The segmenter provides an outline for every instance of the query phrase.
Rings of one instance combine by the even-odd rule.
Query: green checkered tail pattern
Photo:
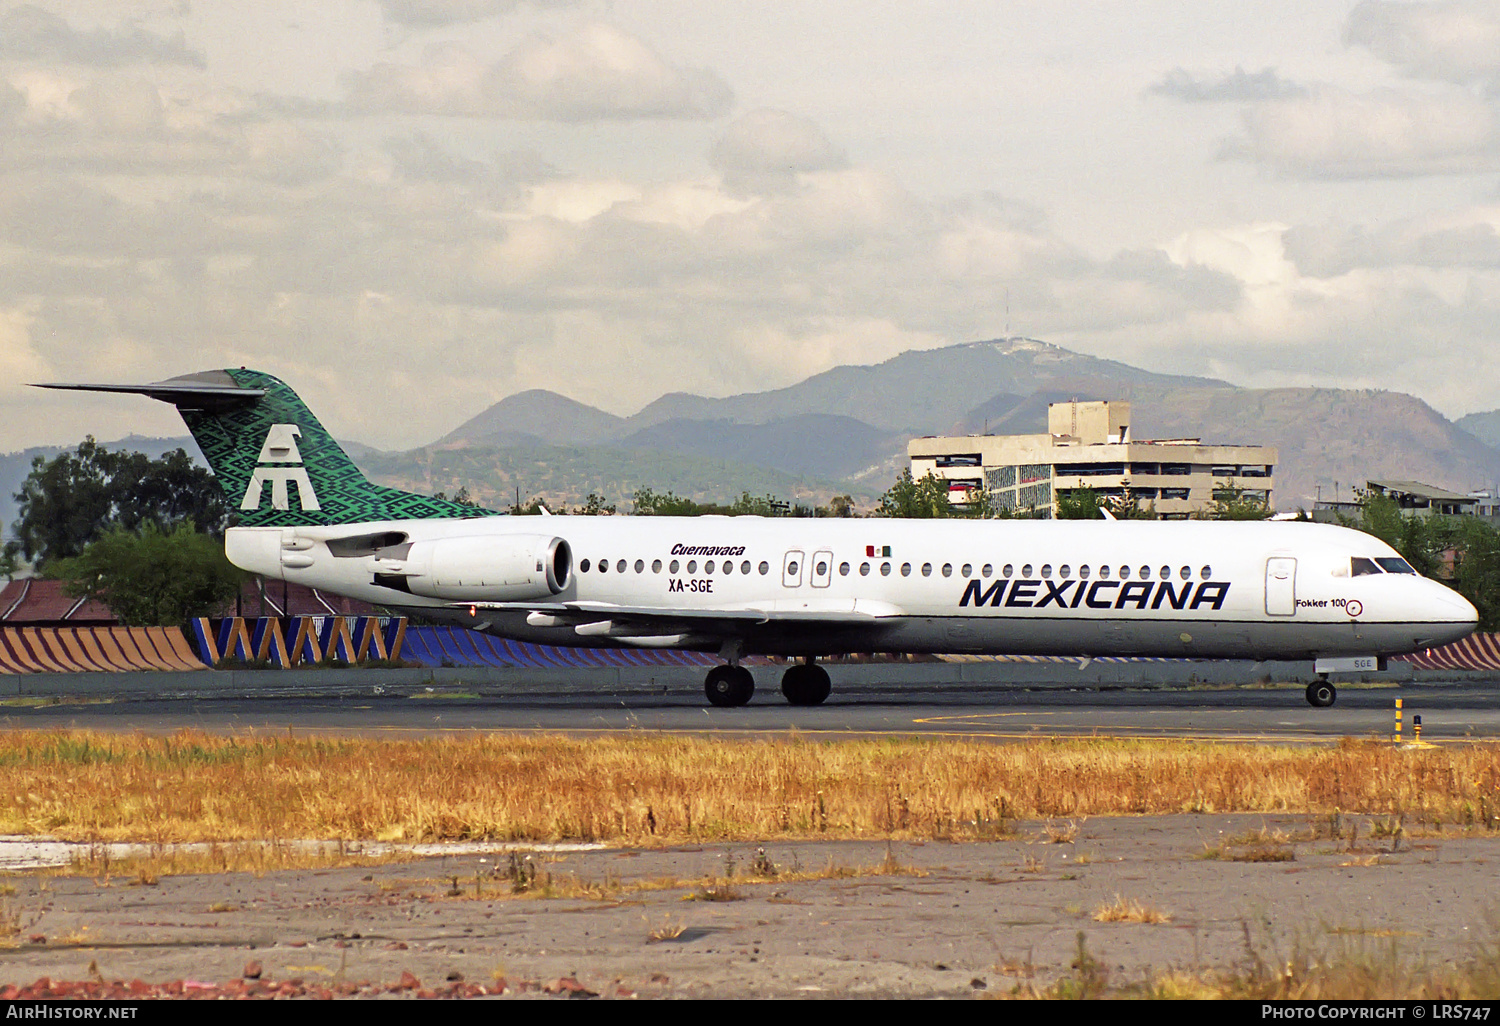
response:
[[[180,411],[243,526],[313,526],[396,520],[475,517],[492,514],[476,507],[379,486],[368,480],[289,386],[272,375],[240,368],[225,371],[239,387],[265,390],[263,398],[229,409]]]

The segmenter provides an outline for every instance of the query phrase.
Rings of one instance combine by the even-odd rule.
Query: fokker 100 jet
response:
[[[289,386],[267,373],[231,368],[142,385],[62,384],[43,387],[143,394],[176,405],[240,518],[225,536],[228,559],[248,571],[510,638],[549,645],[664,647],[717,652],[725,661],[707,673],[705,691],[714,706],[739,706],[751,700],[755,681],[740,657],[755,653],[801,658],[784,671],[780,689],[792,705],[818,705],[830,694],[830,679],[815,657],[854,652],[965,653],[1313,660],[1319,677],[1306,691],[1313,706],[1330,706],[1337,696],[1327,673],[1375,669],[1383,657],[1458,640],[1476,627],[1476,608],[1449,588],[1420,576],[1391,548],[1369,535],[1336,526],[1296,522],[1006,521],[710,517],[518,517],[375,485],[367,480]]]

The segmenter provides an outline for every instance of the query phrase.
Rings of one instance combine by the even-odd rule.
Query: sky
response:
[[[307,0],[0,3],[0,449],[183,431],[172,409],[140,398],[39,392],[28,381],[146,382],[213,367],[253,366],[292,383],[336,435],[393,450],[426,444],[510,393],[542,387],[623,415],[672,390],[722,396],[783,386],[842,363],[876,363],[903,351],[1018,334],[1159,371],[1215,376],[1240,385],[1381,388],[1413,392],[1450,418],[1500,406],[1500,0],[1260,0],[1016,0],[930,4],[763,0]]]

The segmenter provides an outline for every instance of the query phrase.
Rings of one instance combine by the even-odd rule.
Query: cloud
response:
[[[387,20],[415,27],[424,28],[479,20],[490,17],[508,14],[523,6],[546,7],[565,7],[574,5],[578,0],[378,0]]]
[[[1308,95],[1305,87],[1281,78],[1272,68],[1267,67],[1256,73],[1248,73],[1237,65],[1232,73],[1214,78],[1198,77],[1179,67],[1170,72],[1160,81],[1148,88],[1151,93],[1190,102],[1252,102],[1300,97]]]
[[[33,73],[20,79],[25,108],[17,113],[0,80],[0,124],[5,124],[9,110],[12,126],[0,151],[0,171],[47,169],[63,174],[86,172],[118,174],[138,178],[167,173],[246,176],[288,184],[308,182],[331,174],[342,166],[343,150],[330,134],[299,121],[269,116],[258,99],[230,89],[171,88],[133,77],[132,73],[101,70],[83,81],[50,73]]]
[[[1357,94],[1324,85],[1304,97],[1255,104],[1245,112],[1246,139],[1227,148],[1224,155],[1267,164],[1288,175],[1318,178],[1370,178],[1480,172],[1500,167],[1496,109],[1462,90],[1439,95],[1413,94],[1388,90]]]
[[[106,29],[84,30],[74,29],[62,17],[27,3],[0,14],[0,59],[34,62],[58,62],[99,67],[115,67],[134,64],[183,65],[201,69],[206,67],[203,55],[188,48],[182,33],[170,38],[159,36],[133,25],[112,31]]]
[[[531,37],[495,63],[485,62],[460,43],[431,45],[416,65],[383,64],[346,76],[349,110],[364,114],[431,114],[574,122],[650,118],[706,118],[725,113],[733,101],[729,87],[709,70],[673,67],[640,39],[610,25],[594,21],[556,39]]]
[[[1500,70],[1500,4],[1492,0],[1448,0],[1444,2],[1412,3],[1383,0],[1364,0],[1351,11],[1344,32],[1345,43],[1367,47],[1375,56],[1414,77],[1457,82],[1492,81]]]
[[[709,153],[710,164],[722,174],[727,184],[755,191],[787,187],[798,174],[842,169],[848,165],[845,153],[833,144],[814,122],[780,110],[758,109],[737,118],[714,144]]]

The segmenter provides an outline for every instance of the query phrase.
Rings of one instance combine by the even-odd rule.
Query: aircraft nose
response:
[[[1476,607],[1459,593],[1440,585],[1434,599],[1434,604],[1442,619],[1457,625],[1466,625],[1472,630],[1478,623],[1478,613]]]

